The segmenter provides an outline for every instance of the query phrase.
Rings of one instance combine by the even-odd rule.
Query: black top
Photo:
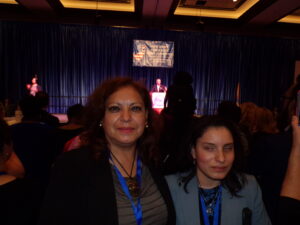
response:
[[[51,179],[42,209],[39,225],[65,225],[69,224],[76,225],[118,225],[118,216],[116,200],[111,169],[108,158],[108,153],[105,151],[97,161],[92,156],[89,149],[85,148],[81,148],[63,154],[57,161],[53,169]],[[168,218],[167,225],[175,225],[175,213],[171,198],[166,181],[154,168],[148,167],[153,178],[166,203],[168,211]]]
[[[298,200],[286,197],[280,197],[279,204],[278,219],[278,223],[275,224],[282,225],[299,225],[300,217],[300,201]]]
[[[47,185],[52,164],[56,158],[59,153],[57,141],[57,135],[54,128],[43,123],[35,122],[30,123],[28,122],[23,122],[11,126],[12,138],[13,140],[14,150],[24,166],[26,172],[25,177],[33,179],[40,181],[45,187]]]
[[[37,184],[25,179],[17,179],[5,184],[0,186],[0,216],[1,214],[0,224],[7,225],[34,225],[37,223],[38,213],[40,208],[41,194],[41,190]]]

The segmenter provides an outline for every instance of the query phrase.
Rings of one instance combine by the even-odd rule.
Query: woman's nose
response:
[[[123,111],[122,109],[121,118],[123,121],[129,121],[131,118],[131,114],[130,110],[126,109],[124,109]]]
[[[216,160],[220,162],[224,162],[225,160],[225,156],[223,152],[224,151],[218,151],[216,156]]]

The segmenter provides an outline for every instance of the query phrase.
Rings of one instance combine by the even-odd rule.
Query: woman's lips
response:
[[[225,172],[227,169],[227,167],[212,167],[213,170],[217,172]]]
[[[122,127],[118,128],[119,131],[123,133],[131,133],[134,129],[135,128],[127,127]]]

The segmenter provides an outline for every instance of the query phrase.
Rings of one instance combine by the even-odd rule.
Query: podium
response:
[[[166,94],[165,92],[153,92],[151,93],[152,103],[152,108],[159,113],[161,112],[164,107],[164,101]]]

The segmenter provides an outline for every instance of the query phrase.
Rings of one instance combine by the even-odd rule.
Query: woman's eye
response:
[[[234,147],[230,145],[231,146],[226,146],[224,147],[224,151],[230,151],[234,150]]]
[[[116,106],[110,106],[110,108],[109,106],[107,110],[110,112],[119,112],[120,111],[120,107]]]
[[[134,112],[139,112],[143,110],[144,109],[140,106],[135,106],[131,107],[131,110]]]
[[[212,146],[204,146],[204,149],[208,151],[213,151],[214,149],[214,147]]]

